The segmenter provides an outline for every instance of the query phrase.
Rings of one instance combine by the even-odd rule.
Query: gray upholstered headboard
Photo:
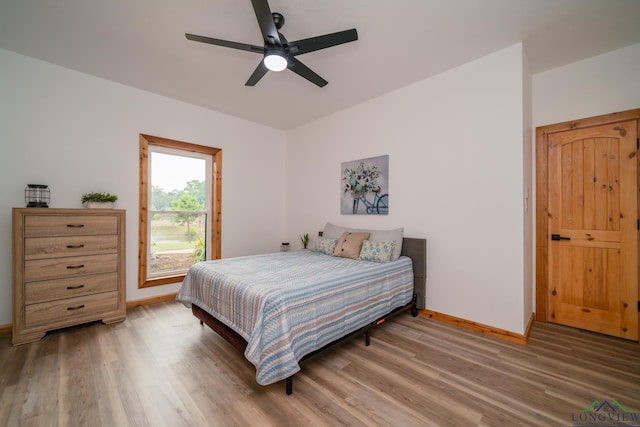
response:
[[[410,257],[413,261],[414,279],[414,291],[417,296],[417,309],[425,309],[426,283],[427,266],[426,261],[426,239],[404,237],[403,240],[401,255]]]

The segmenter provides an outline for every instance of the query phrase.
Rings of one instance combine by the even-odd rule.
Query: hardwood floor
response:
[[[302,371],[294,377],[294,395],[286,396],[283,382],[264,387],[255,383],[255,369],[239,352],[192,316],[190,311],[179,303],[169,302],[129,310],[126,322],[107,326],[98,322],[49,333],[42,341],[12,348],[9,336],[0,337],[0,426],[305,426],[309,425],[400,426],[440,425],[447,426],[568,426],[578,423],[591,402],[617,401],[624,406],[628,425],[640,425],[632,416],[640,413],[640,348],[639,344],[550,324],[534,324],[527,347],[518,345],[424,318],[401,314],[373,331],[371,345],[365,348],[364,339],[357,337],[302,363]]]

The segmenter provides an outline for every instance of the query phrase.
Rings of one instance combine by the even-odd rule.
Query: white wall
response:
[[[285,231],[284,220],[285,136],[284,132],[97,78],[0,49],[0,229],[0,325],[11,323],[12,266],[11,259],[11,207],[24,207],[24,187],[29,183],[47,183],[51,190],[51,208],[79,208],[81,194],[91,191],[106,191],[119,195],[116,207],[127,210],[127,301],[177,291],[178,284],[144,289],[137,289],[137,262],[139,155],[138,134],[144,133],[223,149],[222,232],[222,256],[226,257],[278,250]]]
[[[533,121],[535,127],[583,118],[597,116],[631,109],[640,108],[640,43],[542,73],[533,76]]]
[[[535,127],[633,109],[640,108],[640,83],[638,78],[640,67],[640,43],[535,75],[532,79],[533,101],[533,126],[531,130],[532,137],[535,137]],[[535,210],[535,187],[531,195]],[[535,156],[532,162],[535,175]],[[535,305],[535,288],[532,297]]]
[[[52,188],[52,207],[80,207],[79,196],[86,191],[108,191],[120,195],[117,207],[127,209],[127,298],[131,300],[174,291],[177,285],[137,290],[138,133],[143,133],[223,148],[223,253],[225,257],[276,250],[281,239],[299,244],[297,235],[307,232],[314,236],[326,221],[352,226],[376,228],[405,227],[407,235],[428,238],[428,279],[427,308],[522,334],[534,302],[531,257],[531,219],[524,210],[524,196],[529,188],[529,212],[535,212],[531,134],[537,126],[640,107],[640,86],[636,77],[640,66],[640,44],[532,76],[530,88],[528,65],[519,44],[432,78],[291,131],[282,132],[28,58],[0,49],[0,230],[0,325],[11,323],[11,207],[24,205],[23,189],[27,183],[44,182]],[[344,216],[340,214],[340,163],[389,153],[391,208],[389,216]],[[527,111],[533,98],[532,115]]]
[[[524,266],[523,277],[524,283],[523,322],[526,326],[535,310],[535,216],[534,195],[535,191],[534,178],[534,169],[535,153],[533,141],[532,120],[532,77],[526,55],[523,55],[523,84],[522,88],[523,96],[523,159],[524,192],[523,209],[524,239]]]
[[[519,333],[524,333],[524,319],[531,315],[523,313],[524,232],[523,227],[523,80],[525,76],[522,46],[518,44],[452,70],[291,131],[287,134],[287,232],[293,242],[302,233],[318,234],[327,220],[345,226],[382,229],[404,226],[406,236],[428,238],[428,270],[426,307],[432,310]],[[341,162],[389,154],[390,172],[390,213],[386,216],[340,215]]]

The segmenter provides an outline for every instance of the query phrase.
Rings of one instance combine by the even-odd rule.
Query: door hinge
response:
[[[638,312],[640,312],[640,301],[638,301]]]

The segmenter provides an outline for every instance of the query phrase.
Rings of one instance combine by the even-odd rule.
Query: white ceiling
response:
[[[640,42],[640,0],[270,0],[271,10],[285,15],[285,25],[280,31],[291,41],[353,28],[357,29],[360,40],[297,57],[330,83],[321,89],[291,72],[269,73],[253,88],[244,85],[262,57],[254,53],[188,41],[184,32],[262,46],[262,38],[250,0],[0,0],[0,47],[69,68],[280,129],[289,129],[416,82],[522,41],[533,74]]]

